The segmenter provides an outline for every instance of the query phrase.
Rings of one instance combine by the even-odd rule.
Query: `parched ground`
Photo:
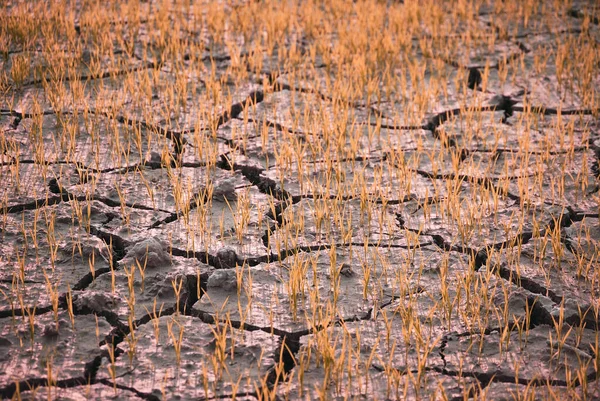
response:
[[[11,399],[278,400],[515,400],[600,399],[600,10],[595,1],[318,1],[194,2],[174,0],[86,1],[3,1],[0,11],[0,396]]]

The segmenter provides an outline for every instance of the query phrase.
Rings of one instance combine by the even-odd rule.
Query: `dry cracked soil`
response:
[[[341,1],[193,2],[176,0],[27,2],[3,0],[0,9],[0,397],[8,399],[277,400],[513,400],[600,399],[600,121],[600,8],[592,1]]]

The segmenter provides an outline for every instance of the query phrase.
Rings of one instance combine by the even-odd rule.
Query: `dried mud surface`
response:
[[[496,41],[490,48],[481,37],[464,44],[465,25],[442,26],[443,35],[424,25],[409,38],[407,54],[413,63],[435,68],[416,80],[407,74],[394,91],[370,98],[372,87],[385,87],[384,78],[374,75],[368,84],[347,81],[353,67],[310,53],[312,36],[293,31],[271,51],[260,52],[231,26],[221,33],[236,45],[224,46],[208,33],[189,31],[173,23],[180,37],[206,44],[200,54],[179,53],[180,61],[165,57],[152,27],[152,9],[167,7],[181,19],[185,6],[141,2],[134,34],[107,59],[87,41],[90,19],[101,11],[78,5],[68,14],[80,54],[60,53],[73,59],[71,74],[52,90],[52,69],[38,69],[17,83],[9,72],[18,61],[46,66],[53,58],[14,42],[6,44],[0,64],[8,83],[0,107],[0,397],[28,399],[235,399],[239,400],[446,399],[600,399],[600,186],[599,59],[591,66],[589,91],[564,87],[553,49],[577,37],[600,44],[598,13],[591,2],[572,2],[567,13],[541,17],[534,13],[527,24],[517,12],[489,4],[472,11],[468,20]],[[444,54],[419,46],[419,39],[437,36],[455,44]],[[106,21],[118,36],[134,23],[109,14]],[[126,77],[137,83],[151,81],[152,93],[140,95],[123,83]],[[16,2],[3,3],[8,20],[25,18]],[[238,3],[219,6],[223,16],[257,5]],[[291,47],[304,55],[300,66],[285,61]],[[340,42],[335,32],[325,32],[320,49]],[[509,80],[501,79],[501,64],[518,63]],[[448,84],[444,93],[427,90],[434,79]],[[203,63],[204,77],[187,72],[191,63]],[[174,85],[181,90],[181,106],[170,103]],[[379,2],[377,8],[392,10],[404,4]],[[350,15],[359,15],[360,7],[349,2]],[[220,78],[219,94],[207,83]],[[476,74],[488,73],[485,89]],[[291,143],[299,153],[281,153]],[[336,143],[323,143],[334,131]],[[539,59],[546,57],[546,68],[539,70]]]

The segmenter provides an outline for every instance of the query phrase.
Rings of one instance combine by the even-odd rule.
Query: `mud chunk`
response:
[[[234,249],[227,247],[221,249],[217,252],[216,259],[216,267],[222,269],[235,267],[237,262],[237,255]]]
[[[231,201],[237,199],[236,188],[236,184],[239,180],[235,177],[231,177],[223,180],[215,184],[213,191],[213,199],[221,201],[226,200]]]
[[[355,273],[349,264],[345,263],[340,267],[340,274],[346,277],[352,277],[356,274]]]
[[[130,248],[125,256],[124,261],[131,263],[135,263],[136,261],[143,267],[149,268],[151,269],[171,264],[171,257],[168,248],[168,244],[163,240],[155,238],[149,238],[137,243]]]
[[[119,302],[117,297],[109,293],[87,290],[78,294],[74,298],[73,303],[76,309],[81,310],[90,310],[93,312],[100,312],[107,309],[112,309]]]
[[[209,278],[207,282],[208,288],[221,288],[224,290],[229,291],[233,290],[237,288],[237,278],[235,270],[227,269],[229,270],[218,270],[213,273]]]
[[[59,332],[59,329],[56,324],[50,323],[52,324],[49,324],[44,327],[42,335],[45,337],[54,337],[58,336]]]
[[[154,164],[158,165],[161,164],[162,160],[162,156],[158,152],[152,151],[146,156],[145,162],[148,164]]]
[[[43,326],[42,336],[49,338],[57,337],[64,328],[68,328],[71,323],[67,320],[63,318],[58,320],[58,322],[54,322],[54,321]]]
[[[153,296],[157,296],[161,298],[174,297],[175,293],[174,287],[180,285],[184,290],[183,295],[185,295],[188,284],[188,277],[184,274],[175,272],[165,275],[157,274],[153,277],[149,277],[147,280],[149,285],[147,295]]]

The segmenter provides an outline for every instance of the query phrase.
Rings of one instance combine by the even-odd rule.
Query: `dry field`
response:
[[[0,398],[82,400],[130,399],[167,400],[600,400],[600,8],[594,0],[417,1],[321,0],[195,2],[178,0],[74,1],[0,1]]]

